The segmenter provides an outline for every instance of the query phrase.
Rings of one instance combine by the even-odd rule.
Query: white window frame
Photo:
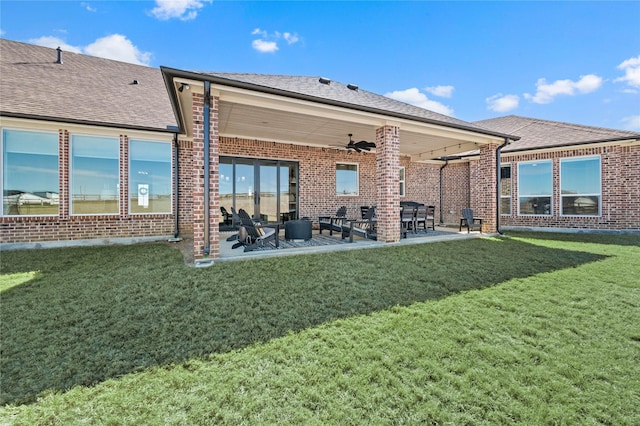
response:
[[[173,183],[174,179],[173,152],[171,142],[153,139],[129,138],[127,145],[128,155],[128,160],[129,174],[127,184],[130,188],[128,198],[126,201],[129,214],[134,215],[172,214],[173,206],[174,188]],[[164,144],[169,145],[169,172],[170,170],[169,179],[170,194],[169,199],[169,211],[164,211],[136,212],[132,211],[133,193],[131,187],[132,175],[133,171],[132,166],[133,157],[131,151],[131,145],[136,142]]]
[[[335,170],[336,176],[336,195],[343,197],[351,197],[359,195],[359,164],[357,163],[337,162]],[[355,166],[356,178],[356,193],[339,193],[337,174],[338,170],[338,166]]]
[[[502,206],[502,199],[509,199],[509,211],[505,213],[505,212],[500,211],[501,216],[511,216],[512,208],[513,185],[513,181],[512,176],[513,168],[511,163],[501,163],[500,166],[500,209]],[[509,196],[502,195],[502,173],[501,171],[503,167],[506,168],[508,167],[510,169],[509,186]]]
[[[120,141],[118,137],[112,135],[87,133],[70,134],[69,151],[69,201],[68,199],[69,212],[71,216],[119,216],[121,207],[120,186],[122,172],[122,168],[121,164],[122,160],[120,150]],[[112,139],[118,142],[118,160],[117,175],[116,192],[117,212],[74,213],[73,199],[75,195],[74,190],[74,165],[73,144],[76,143],[73,139],[78,137],[82,138],[84,137],[89,138]]]
[[[559,170],[559,182],[560,204],[560,216],[567,217],[601,217],[602,213],[602,161],[600,155],[591,155],[593,156],[565,157],[560,159]],[[587,193],[567,194],[563,194],[563,183],[562,185],[563,176],[562,167],[563,163],[593,160],[597,158],[599,165],[599,193]],[[570,197],[575,196],[582,197],[599,197],[598,210],[597,214],[565,214],[563,211],[563,197]]]
[[[553,216],[554,189],[553,184],[553,160],[534,160],[528,161],[518,162],[518,183],[517,206],[517,211],[519,216],[538,216],[549,217]],[[523,175],[520,168],[523,165],[530,164],[534,163],[543,163],[551,165],[550,175],[551,185],[551,193],[547,195],[535,194],[522,194],[521,191],[522,186],[521,183],[521,179]],[[550,198],[549,209],[549,213],[522,213],[520,208],[521,204],[520,199],[524,197],[530,198],[541,197]]]
[[[401,197],[405,197],[406,193],[406,169],[404,166],[400,166],[399,169],[399,196]]]
[[[2,167],[0,167],[0,188],[4,198],[5,188],[4,170],[7,165],[5,162],[5,146],[4,131],[31,133],[39,133],[54,136],[55,134],[56,143],[57,169],[58,175],[56,179],[57,193],[59,197],[60,192],[60,165],[59,144],[60,144],[58,132],[51,130],[32,129],[15,127],[0,127],[0,160]],[[15,218],[24,217],[54,217],[59,216],[60,212],[59,199],[58,197],[58,211],[55,213],[42,214],[44,213],[32,214],[17,214],[19,215],[4,214],[4,205],[0,212],[0,217],[11,217]]]

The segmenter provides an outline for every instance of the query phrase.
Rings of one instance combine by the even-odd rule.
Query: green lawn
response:
[[[185,267],[178,250],[163,244],[2,252],[0,281],[1,391],[0,424],[107,424],[111,425],[168,424],[579,424],[640,425],[640,236],[619,236],[510,233],[510,238],[491,238],[223,263],[205,269]]]

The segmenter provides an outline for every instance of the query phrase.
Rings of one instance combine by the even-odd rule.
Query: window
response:
[[[129,209],[131,213],[171,213],[172,185],[171,174],[171,144],[159,142],[132,140],[129,143],[129,156],[130,160],[129,175]]]
[[[119,210],[119,142],[117,138],[112,138],[88,136],[72,136],[71,147],[71,214],[117,214]]]
[[[405,195],[405,167],[400,167],[399,181],[400,181],[399,195],[402,197],[406,196]]]
[[[553,191],[552,174],[552,161],[541,161],[523,162],[518,164],[518,187],[519,197],[518,202],[519,214],[524,215],[551,215],[552,209],[552,195]]]
[[[59,204],[59,175],[58,134],[4,129],[2,133],[2,166],[3,215],[57,215]]]
[[[337,195],[349,196],[358,195],[359,191],[358,174],[358,164],[342,164],[338,163],[336,166],[336,191]]]
[[[574,215],[579,216],[596,216],[600,215],[601,198],[601,172],[600,157],[584,157],[582,158],[569,158],[560,160],[561,200],[561,214],[570,216]]]
[[[501,174],[500,185],[500,214],[505,215],[511,215],[511,165],[501,165],[500,170]]]

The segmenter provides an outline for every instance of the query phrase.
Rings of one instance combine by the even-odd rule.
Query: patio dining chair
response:
[[[467,227],[468,234],[472,229],[477,227],[481,234],[482,232],[482,224],[483,218],[474,217],[473,210],[470,208],[462,208],[462,217],[460,221],[459,231],[461,231],[463,227]]]
[[[422,226],[426,233],[428,228],[435,230],[435,220],[434,216],[435,210],[435,206],[419,206],[416,212],[416,231]]]
[[[401,234],[405,239],[410,228],[415,235],[416,232],[416,214],[417,208],[413,206],[406,205],[402,207],[401,214]]]
[[[319,216],[319,232],[321,235],[323,230],[329,230],[329,234],[333,236],[333,231],[339,232],[342,230],[342,226],[347,220],[346,214],[347,214],[347,206],[341,206],[336,212],[336,214],[332,216],[327,215],[323,216]]]

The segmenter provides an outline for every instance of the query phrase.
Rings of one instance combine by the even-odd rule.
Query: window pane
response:
[[[519,192],[521,196],[544,195],[552,195],[552,165],[551,161],[541,161],[542,162],[519,163],[518,168]]]
[[[405,194],[405,167],[400,167],[400,174],[399,178],[400,182],[399,194],[400,196],[404,196]]]
[[[601,185],[600,174],[600,158],[589,158],[591,159],[571,160],[561,160],[561,176],[562,194],[599,194]]]
[[[500,213],[504,215],[509,215],[511,212],[511,198],[509,197],[502,197],[500,200]]]
[[[54,133],[46,133],[10,130],[5,129],[2,134],[3,148],[3,215],[57,215],[59,206],[58,135]]]
[[[551,197],[520,197],[519,202],[519,213],[522,214],[551,215]]]
[[[119,185],[118,181],[119,169],[119,144],[118,139],[86,136],[73,136],[72,141],[71,156],[72,160],[71,169],[72,186],[71,195],[71,208],[72,214],[118,214]]]
[[[511,185],[510,170],[510,166],[501,166],[500,192],[501,196],[511,196]]]
[[[130,140],[129,201],[130,213],[171,213],[172,190],[171,173],[171,145],[167,143]]]
[[[596,216],[600,214],[601,185],[601,178],[600,157],[590,157],[592,158],[563,159],[560,164],[561,178],[561,199],[562,215],[581,215]]]
[[[336,189],[337,195],[358,195],[358,170],[357,165],[343,164],[336,164]]]

